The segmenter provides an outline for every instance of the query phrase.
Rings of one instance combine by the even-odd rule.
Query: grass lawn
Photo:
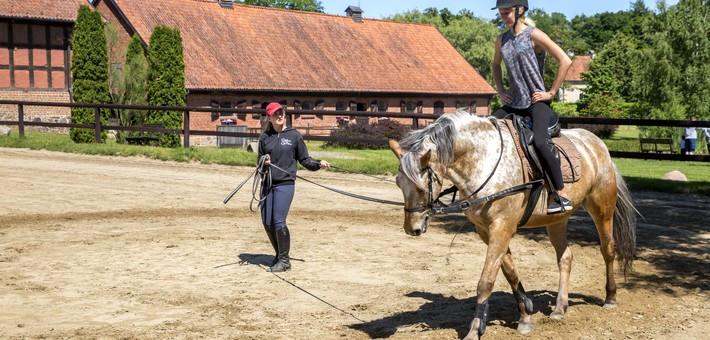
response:
[[[155,159],[183,162],[193,161],[208,164],[217,164],[251,166],[256,163],[256,154],[242,149],[219,149],[214,147],[166,148],[118,144],[111,140],[104,144],[74,144],[68,135],[34,132],[26,132],[24,140],[20,140],[15,129],[9,137],[0,137],[0,147],[28,148],[73,153],[119,156],[142,156]],[[615,159],[618,168],[633,190],[651,190],[675,193],[694,193],[710,196],[710,163],[624,159]],[[398,168],[398,161],[390,150],[351,150],[343,148],[324,147],[322,142],[308,141],[307,145],[314,158],[325,159],[334,165],[351,171],[372,174],[394,174]],[[606,142],[622,141],[635,144],[636,148],[628,151],[638,151],[638,130],[634,127],[622,127],[617,135]],[[659,180],[664,174],[677,169],[685,174],[690,182],[674,182]]]

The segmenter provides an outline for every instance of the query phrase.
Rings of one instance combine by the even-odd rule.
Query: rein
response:
[[[399,206],[404,206],[404,203],[380,199],[351,193],[338,189],[323,185],[300,176],[295,173],[292,173],[279,167],[274,164],[270,164],[269,166],[274,168],[285,173],[307,182],[323,188],[340,194],[358,199],[364,200],[377,203]]]

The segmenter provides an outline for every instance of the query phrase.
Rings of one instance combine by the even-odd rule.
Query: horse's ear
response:
[[[429,166],[429,163],[431,159],[432,150],[430,149],[421,157],[420,162],[420,168],[423,169]]]
[[[401,160],[401,148],[397,141],[392,139],[390,139],[389,142],[389,147],[399,160],[400,158]]]

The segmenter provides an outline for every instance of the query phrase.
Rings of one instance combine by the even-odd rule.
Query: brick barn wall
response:
[[[364,104],[365,109],[370,111],[369,104],[374,101],[387,103],[387,112],[401,112],[400,103],[404,102],[421,103],[421,114],[434,114],[434,103],[438,101],[444,102],[444,112],[452,112],[456,110],[457,104],[477,114],[489,114],[488,109],[490,97],[484,96],[465,98],[430,98],[394,97],[387,98],[377,97],[307,97],[263,96],[255,97],[250,95],[228,94],[204,94],[188,94],[186,106],[196,106],[211,107],[216,104],[230,103],[234,108],[238,102],[244,101],[247,109],[253,108],[252,102],[258,102],[257,108],[260,108],[262,103],[287,101],[287,109],[294,109],[295,100],[301,103],[308,101],[315,103],[320,100],[324,101],[323,110],[335,110],[337,102],[352,102]],[[236,125],[242,125],[248,128],[261,129],[262,121],[257,114],[231,115],[224,115],[201,112],[191,112],[190,125],[190,130],[199,130],[216,131],[218,125],[222,125],[222,120],[231,120]],[[327,130],[318,130],[317,128],[337,126],[336,116],[300,115],[295,115],[292,123],[293,127],[305,134],[309,133],[324,135],[328,134]],[[216,136],[190,136],[191,145],[216,145]],[[399,122],[408,125],[413,123],[411,118],[394,118]],[[422,119],[418,123],[423,126],[434,121]],[[350,117],[351,123],[355,123],[354,117]],[[378,118],[370,118],[370,122],[374,122]]]
[[[7,100],[16,100],[70,103],[70,95],[68,91],[31,91],[9,90],[0,90],[0,99]],[[56,107],[24,106],[24,121],[35,121],[61,123],[70,123],[71,117],[70,108],[66,107]],[[0,120],[18,120],[18,113],[16,105],[0,105]],[[26,126],[26,130],[39,131],[45,131],[68,134],[68,128],[57,128]]]

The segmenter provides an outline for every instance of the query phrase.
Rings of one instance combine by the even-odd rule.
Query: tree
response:
[[[186,98],[183,49],[182,39],[178,28],[172,29],[164,25],[154,27],[150,40],[148,59],[148,70],[149,68],[147,99],[150,106],[184,106]],[[145,118],[146,123],[163,123],[167,129],[182,129],[182,112],[174,111],[149,110]],[[180,147],[180,139],[178,134],[163,134],[159,145],[167,147]]]
[[[125,91],[123,99],[123,103],[129,105],[147,105],[146,96],[147,92],[148,64],[142,42],[138,35],[134,34],[131,39],[126,52],[126,58],[125,70],[123,79],[124,83],[123,87]],[[119,121],[122,126],[136,126],[143,123],[145,114],[143,110],[130,110],[119,110]],[[121,134],[119,140],[123,140],[123,134]]]
[[[124,71],[121,64],[117,63],[109,63],[109,89],[112,103],[121,104],[124,102],[125,89],[124,78]],[[109,58],[109,61],[115,61],[120,59],[119,55],[126,53],[120,48],[119,39],[119,30],[115,24],[109,22],[105,25],[105,29],[107,40],[107,50]],[[110,117],[119,117],[121,109],[111,109]]]
[[[323,12],[324,9],[322,5],[321,1],[313,0],[295,0],[291,1],[281,0],[238,0],[238,2],[243,4],[267,7],[277,8],[281,8],[293,10],[297,10],[319,12]]]
[[[87,103],[104,104],[110,102],[108,79],[108,61],[106,36],[100,14],[91,10],[87,5],[81,5],[78,10],[72,41],[72,98],[75,103]],[[71,119],[73,124],[92,124],[94,120],[94,108],[71,108]],[[94,131],[90,129],[70,128],[70,138],[77,143],[88,143],[95,142]],[[101,109],[100,114],[101,125],[108,125],[109,109]],[[105,142],[106,132],[102,131],[101,140]]]
[[[596,56],[589,66],[589,71],[582,74],[583,79],[588,83],[588,87],[584,91],[587,96],[596,94],[610,96],[617,99],[622,98],[627,101],[633,101],[632,97],[634,78],[634,73],[638,68],[641,55],[635,39],[623,33],[619,33],[609,42],[605,46]]]
[[[663,2],[659,2],[659,14],[653,26],[656,31],[650,38],[650,45],[643,50],[636,81],[635,96],[641,102],[650,106],[651,118],[678,119],[686,119],[693,116],[703,119],[710,119],[710,103],[706,100],[710,95],[710,35],[710,2],[706,0],[682,0],[676,5],[666,8]]]

